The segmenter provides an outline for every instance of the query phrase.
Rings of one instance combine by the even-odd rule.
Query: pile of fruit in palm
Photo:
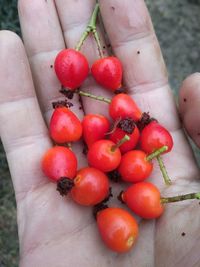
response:
[[[165,203],[194,198],[200,199],[200,193],[196,193],[166,198],[161,198],[159,189],[151,183],[146,181],[153,171],[154,167],[154,160],[157,160],[166,185],[172,184],[162,160],[161,155],[170,152],[173,146],[173,139],[169,132],[155,119],[150,117],[149,113],[142,112],[133,99],[125,93],[119,93],[122,83],[122,66],[120,60],[114,56],[103,57],[102,51],[96,28],[96,20],[99,8],[97,3],[87,28],[75,49],[63,49],[56,57],[54,66],[57,77],[64,88],[60,91],[65,95],[66,99],[53,104],[54,110],[51,119],[49,129],[51,138],[57,145],[47,151],[42,159],[42,168],[45,175],[53,182],[57,183],[57,189],[63,197],[69,193],[76,203],[86,206],[94,206],[95,215],[100,234],[106,245],[111,249],[118,252],[127,252],[134,244],[138,235],[138,225],[133,216],[132,212],[143,218],[148,219],[158,218],[163,212]],[[109,99],[78,90],[89,74],[89,65],[87,59],[80,51],[81,47],[89,32],[93,33],[99,50],[100,58],[95,61],[91,68],[91,73],[98,84],[113,92],[113,98]],[[87,114],[81,122],[76,115],[70,110],[70,103],[67,98],[75,93],[86,97],[90,97],[97,101],[105,101],[108,105],[110,119],[100,114]],[[129,183],[127,189],[119,193],[118,199],[130,208],[131,213],[119,207],[110,207],[106,205],[111,194],[111,184],[108,177]],[[77,171],[77,159],[70,144],[81,139],[84,141],[88,149],[87,154],[88,165]]]

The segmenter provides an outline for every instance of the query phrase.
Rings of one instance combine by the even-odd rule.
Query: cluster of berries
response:
[[[102,238],[107,246],[111,249],[118,252],[127,252],[133,245],[138,235],[138,223],[129,212],[121,208],[105,206],[111,194],[109,178],[117,178],[122,181],[132,183],[126,190],[120,193],[119,198],[125,204],[136,214],[143,218],[148,219],[158,218],[163,212],[163,204],[172,201],[183,200],[185,196],[168,198],[161,198],[158,188],[151,183],[145,181],[153,171],[153,158],[157,159],[166,184],[170,184],[170,180],[160,155],[169,152],[173,146],[173,139],[168,131],[147,113],[142,113],[132,98],[124,93],[115,94],[112,99],[107,99],[77,90],[89,74],[89,66],[86,57],[77,49],[64,49],[56,57],[54,66],[57,77],[63,86],[67,88],[61,91],[65,96],[75,93],[98,100],[105,101],[109,106],[109,114],[114,123],[111,128],[109,119],[100,114],[90,114],[85,116],[81,122],[78,118],[70,109],[70,105],[67,99],[54,104],[55,109],[52,115],[49,129],[51,138],[57,145],[46,152],[42,160],[42,167],[44,174],[57,184],[57,189],[63,197],[70,192],[72,199],[80,205],[89,206],[95,206],[95,211],[98,228]],[[120,61],[115,56],[99,58],[92,66],[91,72],[97,83],[116,93],[121,86],[122,76],[122,67]],[[69,143],[79,141],[82,137],[88,148],[87,158],[89,165],[77,171],[77,159]],[[92,16],[97,13],[97,6]],[[197,192],[196,198],[200,197]]]

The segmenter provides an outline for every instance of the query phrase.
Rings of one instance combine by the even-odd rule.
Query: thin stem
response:
[[[185,200],[196,199],[200,199],[200,192],[196,193],[191,193],[183,195],[180,195],[172,197],[168,197],[164,198],[164,197],[161,198],[161,202],[162,204],[167,203],[176,202]]]
[[[155,151],[147,156],[146,159],[148,161],[150,161],[158,156],[164,152],[167,151],[168,147],[166,146],[164,146],[160,148]]]
[[[105,55],[103,55],[103,51],[101,45],[99,35],[96,29],[96,27],[94,31],[93,29],[93,35],[95,39],[99,53],[99,55],[101,58]]]
[[[166,185],[170,185],[172,183],[168,175],[166,168],[160,155],[158,155],[157,158],[159,165],[161,171]]]
[[[91,31],[94,34],[96,31],[96,23],[97,17],[99,10],[99,4],[96,4],[94,9],[90,20],[87,26],[85,31],[83,33],[75,49],[78,51],[80,50],[85,40],[88,36]],[[97,45],[98,47],[98,44]]]
[[[123,144],[131,139],[130,138],[128,135],[125,135],[122,139],[118,141],[116,145],[112,146],[111,151],[113,152]]]
[[[100,4],[96,3],[95,8],[94,8],[92,16],[88,25],[88,27],[90,27],[92,29],[96,28],[96,23],[97,17],[99,10],[99,5]]]
[[[79,94],[79,95],[87,97],[100,101],[110,104],[111,102],[111,100],[107,98],[101,96],[97,96],[80,90],[75,92]]]

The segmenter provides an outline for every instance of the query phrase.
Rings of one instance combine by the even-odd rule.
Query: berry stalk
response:
[[[196,199],[200,199],[200,192],[196,193],[191,193],[183,195],[180,195],[172,197],[168,197],[164,198],[164,197],[161,198],[161,202],[162,204],[176,202],[187,200]]]
[[[167,151],[168,147],[166,146],[161,147],[160,149],[158,149],[152,153],[147,156],[146,159],[147,161],[151,161],[153,159],[157,157],[164,152]]]
[[[123,144],[131,139],[130,138],[128,135],[125,135],[122,139],[118,141],[118,143],[111,148],[112,153],[113,152]]]
[[[171,179],[170,179],[165,166],[162,159],[160,155],[158,155],[157,158],[158,163],[164,179],[166,185],[171,185],[172,181],[171,183]]]
[[[85,31],[83,33],[75,49],[78,51],[80,50],[84,42],[90,33],[92,32],[93,35],[97,45],[100,57],[103,57],[103,52],[101,47],[100,40],[98,33],[96,29],[96,23],[99,10],[99,5],[97,2],[94,9],[90,20],[87,26]]]
[[[79,95],[87,97],[100,101],[110,104],[111,102],[111,100],[107,98],[101,96],[97,96],[80,90],[75,92],[79,94]]]

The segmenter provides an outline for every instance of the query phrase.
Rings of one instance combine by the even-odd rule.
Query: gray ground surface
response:
[[[172,88],[176,94],[182,80],[189,74],[200,70],[200,16],[200,0],[146,0],[149,7],[158,37],[169,71],[169,77]],[[18,266],[18,246],[16,220],[15,203],[13,190],[7,165],[4,153],[2,146],[0,146],[0,267],[13,267]],[[16,7],[16,0],[0,0],[0,29],[10,29],[19,33],[19,30]]]

